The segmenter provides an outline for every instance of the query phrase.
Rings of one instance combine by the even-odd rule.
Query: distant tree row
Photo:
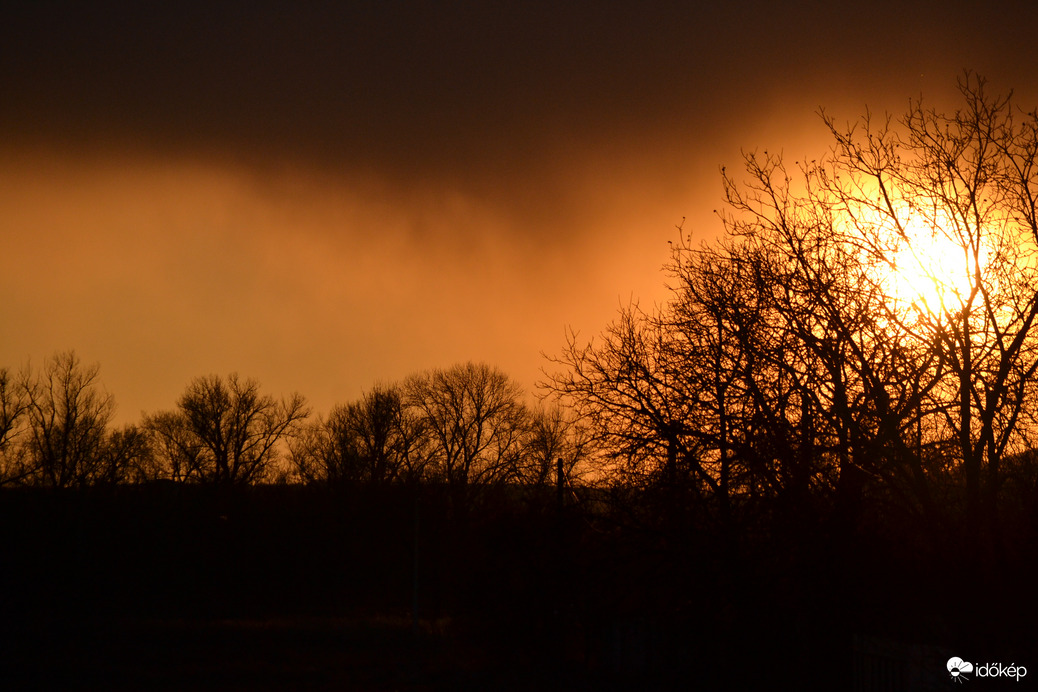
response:
[[[555,482],[558,463],[566,479],[573,482],[591,456],[591,438],[585,429],[573,424],[560,408],[533,409],[524,403],[522,389],[500,371],[483,364],[469,363],[413,375],[399,384],[376,387],[358,401],[334,407],[326,418],[319,417],[307,424],[291,442],[289,458],[293,472],[304,482],[325,482],[334,486],[357,485],[436,483],[445,486],[454,505],[467,508],[482,490],[505,484],[542,485]]]
[[[113,430],[114,399],[100,387],[98,365],[84,366],[73,351],[52,356],[37,373],[28,367],[16,374],[0,369],[0,458],[3,484],[54,487],[75,487],[160,480],[233,486],[275,481],[335,484],[443,483],[462,501],[472,488],[504,483],[541,484],[555,481],[556,465],[561,458],[567,477],[589,456],[589,437],[558,409],[534,410],[525,403],[521,388],[496,368],[471,363],[413,375],[400,384],[378,386],[355,402],[335,406],[326,417],[312,415],[302,395],[279,399],[261,393],[258,382],[235,375],[198,377],[190,383],[173,409],[144,416],[140,423]]]
[[[53,355],[37,372],[27,366],[17,373],[0,368],[0,480],[3,484],[66,488],[160,480],[240,484],[268,478],[268,472],[277,464],[279,444],[308,413],[300,396],[281,402],[259,394],[258,383],[232,375],[225,380],[214,376],[198,378],[189,385],[174,411],[145,416],[140,423],[114,430],[111,424],[115,409],[114,397],[101,388],[98,365],[84,365],[73,351]]]

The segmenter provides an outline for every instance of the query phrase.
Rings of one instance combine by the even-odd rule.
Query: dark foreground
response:
[[[1031,671],[1023,680],[971,679],[985,689],[1028,689],[1038,683],[1038,578],[1031,529],[1025,514],[998,551],[950,536],[948,546],[881,524],[847,534],[821,523],[746,524],[734,538],[671,506],[617,507],[600,498],[568,496],[561,507],[552,492],[514,491],[480,498],[461,510],[441,490],[261,488],[225,493],[202,488],[156,486],[73,493],[16,491],[0,492],[0,525],[4,536],[0,594],[3,619],[0,689],[211,690],[734,690],[771,689],[908,690],[946,689],[953,683],[944,665],[951,656],[1025,666]]]
[[[444,625],[422,622],[420,635],[413,635],[411,623],[386,619],[365,621],[340,619],[143,621],[38,624],[24,632],[17,659],[5,655],[5,682],[36,689],[175,690],[471,690],[580,689],[587,680],[582,670],[560,666],[544,667],[533,661],[513,659],[506,653],[462,642],[446,632],[431,631]]]

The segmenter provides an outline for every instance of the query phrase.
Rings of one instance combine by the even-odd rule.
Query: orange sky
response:
[[[96,362],[126,421],[173,404],[191,377],[232,371],[258,378],[270,393],[301,392],[320,411],[357,397],[372,384],[469,359],[495,364],[532,390],[546,353],[558,352],[566,325],[595,334],[631,295],[648,303],[665,298],[661,268],[677,222],[708,239],[719,229],[710,211],[720,205],[719,165],[738,166],[741,148],[781,149],[792,158],[821,153],[828,144],[814,111],[821,105],[844,119],[857,117],[864,107],[900,110],[913,95],[945,100],[965,66],[985,74],[995,89],[1016,88],[1019,105],[1038,105],[1030,31],[1024,3],[991,3],[981,19],[960,5],[870,5],[867,11],[822,5],[792,14],[744,3],[710,10],[658,4],[649,11],[576,2],[563,10],[534,4],[310,4],[305,11],[274,3],[192,3],[158,16],[129,3],[85,8],[30,4],[14,10],[0,31],[0,366],[15,367],[73,347],[86,362]]]

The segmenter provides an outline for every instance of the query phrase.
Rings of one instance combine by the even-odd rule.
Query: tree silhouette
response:
[[[358,401],[333,407],[326,419],[319,419],[308,425],[292,446],[292,460],[300,477],[306,482],[325,481],[333,484],[350,483],[382,483],[394,481],[416,482],[422,478],[427,460],[425,451],[426,439],[421,423],[405,405],[399,386],[377,386]]]
[[[28,408],[28,402],[24,388],[13,378],[7,368],[1,368],[0,373],[0,483],[12,483],[22,480],[25,472],[18,458],[18,447],[16,441]]]
[[[558,406],[532,411],[528,420],[528,428],[523,445],[524,452],[518,468],[517,478],[520,482],[536,485],[543,485],[557,482],[558,463],[562,462],[563,481],[579,479],[594,448],[594,440],[587,427],[572,420],[565,410]]]
[[[745,181],[722,171],[727,207],[719,214],[727,234],[721,242],[699,246],[683,230],[668,266],[672,299],[653,315],[628,306],[602,337],[582,344],[572,337],[547,385],[594,427],[608,451],[602,471],[627,480],[688,484],[696,498],[725,515],[733,501],[743,508],[767,500],[771,509],[801,506],[811,495],[850,528],[867,512],[895,510],[933,527],[936,515],[962,507],[975,524],[983,512],[993,522],[1007,453],[1017,462],[1034,438],[1038,341],[1033,329],[1038,310],[1038,113],[1014,110],[1010,96],[988,97],[983,80],[968,74],[959,83],[965,106],[949,116],[913,102],[902,120],[865,118],[843,128],[822,112],[835,144],[827,155],[789,167],[779,155],[753,152],[745,155]],[[937,244],[948,249],[939,258],[931,256]]]
[[[303,398],[296,393],[287,399],[276,400],[272,396],[259,394],[259,383],[251,379],[244,380],[232,373],[225,380],[217,376],[198,377],[188,386],[175,411],[158,413],[147,418],[146,425],[155,439],[155,449],[163,460],[169,477],[175,480],[190,480],[225,485],[243,485],[266,479],[273,472],[280,453],[279,445],[309,413]]]
[[[581,343],[571,333],[564,353],[552,362],[565,367],[562,371],[551,373],[545,386],[554,391],[592,428],[603,446],[603,458],[610,462],[600,473],[622,476],[629,482],[639,485],[663,478],[672,483],[679,466],[696,458],[696,441],[689,435],[688,394],[682,389],[685,383],[672,377],[669,355],[674,351],[666,345],[672,334],[634,305],[623,307],[619,317],[598,340]],[[714,483],[714,478],[705,473],[704,480]]]
[[[907,140],[895,142],[912,155],[900,166],[879,167],[887,161],[862,157],[870,174],[902,191],[935,232],[944,235],[960,251],[962,280],[948,289],[940,308],[923,313],[925,333],[935,338],[954,380],[955,404],[940,407],[946,421],[956,435],[963,465],[970,513],[974,517],[985,507],[990,515],[995,510],[1002,480],[1002,459],[1008,451],[1018,453],[1030,445],[1031,428],[1034,412],[1034,376],[1038,363],[1038,348],[1033,329],[1038,310],[1038,221],[1035,216],[1038,187],[1038,111],[1023,113],[1013,108],[1011,95],[988,97],[983,79],[967,77],[959,86],[966,104],[950,117],[915,103],[903,122],[909,133]],[[887,193],[883,207],[884,214],[901,230],[893,197]],[[885,144],[883,136],[866,131],[863,138],[875,147]],[[839,145],[853,151],[855,141],[841,137]],[[942,270],[934,269],[932,280],[945,281]]]
[[[26,430],[21,459],[23,466],[22,475],[32,484],[62,488],[121,481],[125,469],[117,464],[122,460],[105,455],[109,423],[115,410],[114,397],[98,388],[99,365],[84,366],[73,351],[55,354],[45,363],[41,372],[34,375],[28,368],[24,371],[21,382],[25,405]]]
[[[162,477],[156,466],[156,460],[152,450],[147,431],[138,425],[126,425],[121,429],[110,432],[100,450],[104,465],[109,471],[108,482],[142,483]]]
[[[800,167],[806,181],[800,193],[780,158],[765,154],[746,156],[750,182],[741,186],[726,176],[726,194],[730,211],[723,216],[731,241],[712,253],[714,264],[742,266],[746,285],[753,287],[757,340],[745,344],[757,371],[756,379],[785,383],[778,392],[754,385],[755,407],[766,414],[767,428],[773,432],[787,431],[788,444],[779,444],[782,476],[804,480],[813,472],[822,485],[836,491],[833,499],[846,521],[854,523],[866,485],[878,483],[901,494],[908,490],[920,507],[932,507],[925,484],[919,485],[918,444],[909,455],[906,434],[920,431],[923,402],[939,383],[945,369],[931,339],[922,338],[890,292],[883,270],[893,264],[892,258],[865,253],[865,233],[882,234],[871,217],[836,212],[849,206],[846,191],[826,188],[826,181],[841,180],[841,160]],[[683,287],[693,287],[703,279],[698,263],[688,260],[681,265]],[[746,295],[746,290],[724,284],[729,295]],[[677,251],[687,256],[696,252],[685,243]],[[717,296],[721,304],[740,305],[740,301]]]
[[[930,439],[939,442],[954,436],[964,481],[968,511],[975,523],[983,507],[992,518],[1001,484],[1001,460],[1007,452],[1019,453],[1029,445],[1038,352],[1033,327],[1038,311],[1038,269],[1034,261],[1038,245],[1035,205],[1038,182],[1038,113],[1014,110],[1011,95],[988,97],[984,80],[967,74],[959,86],[965,105],[950,116],[914,102],[896,128],[864,118],[857,127],[839,129],[830,117],[825,120],[836,141],[831,164],[805,167],[805,176],[831,208],[836,227],[845,237],[843,244],[860,249],[865,264],[902,272],[897,262],[913,264],[935,288],[934,295],[899,300],[873,275],[872,290],[886,288],[883,338],[888,343],[919,351],[911,355],[912,365],[901,373],[902,381],[924,380],[928,384],[909,393],[896,387],[877,388],[869,400],[887,409],[877,415],[913,411],[920,420],[906,420],[930,431]],[[927,241],[939,241],[954,250],[937,264],[926,256]],[[892,391],[901,394],[900,407],[892,405]]]
[[[521,400],[522,390],[503,373],[484,364],[467,363],[442,370],[435,370],[410,377],[405,383],[406,403],[423,425],[429,440],[430,474],[448,485],[453,502],[460,508],[467,507],[472,489],[515,479],[524,450],[522,445],[528,413]]]

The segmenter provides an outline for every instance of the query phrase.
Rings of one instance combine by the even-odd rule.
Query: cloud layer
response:
[[[133,4],[28,3],[12,10],[0,31],[0,236],[3,240],[0,364],[11,366],[69,347],[102,364],[102,376],[128,418],[170,404],[194,375],[239,370],[276,392],[298,389],[321,409],[414,370],[470,359],[490,361],[532,387],[542,362],[538,352],[558,350],[567,323],[591,334],[630,296],[661,300],[666,244],[680,220],[706,239],[717,232],[718,166],[738,166],[740,148],[772,147],[795,158],[827,147],[815,110],[821,105],[849,120],[869,105],[895,111],[920,92],[939,103],[954,91],[954,79],[966,66],[989,76],[997,89],[1015,87],[1022,103],[1036,94],[1034,78],[1018,59],[1029,25],[1017,5],[994,6],[981,18],[954,5],[787,8],[764,3],[693,9],[681,4],[634,5],[495,3],[357,4],[199,3],[158,10]]]

